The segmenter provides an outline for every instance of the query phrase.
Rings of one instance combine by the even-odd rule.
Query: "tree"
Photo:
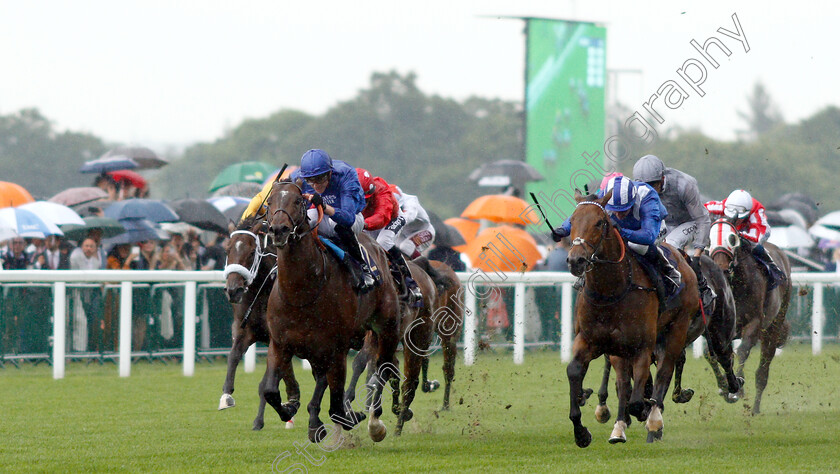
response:
[[[784,123],[782,115],[778,107],[773,102],[765,88],[761,82],[757,82],[754,87],[752,94],[747,96],[748,109],[746,112],[740,111],[737,112],[738,116],[744,120],[748,127],[747,131],[753,139],[763,135],[777,126]]]

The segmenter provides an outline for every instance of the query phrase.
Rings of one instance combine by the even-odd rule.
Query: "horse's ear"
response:
[[[597,201],[600,205],[605,206],[609,201],[613,194],[613,189],[611,189],[605,194],[606,195]]]
[[[236,223],[231,219],[229,219],[228,228],[228,232],[231,233],[235,230],[236,230]]]
[[[575,191],[574,198],[577,203],[581,203],[580,202],[585,200],[585,198],[584,196],[579,189],[576,188]]]

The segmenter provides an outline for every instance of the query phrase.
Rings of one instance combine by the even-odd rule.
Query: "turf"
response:
[[[0,472],[29,471],[146,471],[257,472],[301,468],[314,472],[418,472],[422,471],[483,472],[585,472],[717,472],[840,471],[840,458],[836,446],[840,433],[840,347],[830,344],[821,356],[811,356],[809,346],[791,345],[774,361],[760,416],[749,415],[757,352],[747,364],[747,399],[729,406],[718,395],[706,362],[689,358],[684,383],[697,391],[693,400],[685,405],[666,404],[664,441],[648,446],[641,422],[631,424],[625,445],[610,445],[606,442],[614,420],[604,426],[594,421],[592,401],[584,409],[584,422],[593,434],[593,444],[584,450],[575,446],[568,416],[568,384],[557,351],[527,351],[525,365],[515,366],[506,350],[481,352],[472,368],[458,364],[452,411],[438,411],[443,393],[419,394],[414,405],[415,418],[407,424],[402,438],[393,437],[394,416],[387,413],[383,418],[390,431],[384,442],[375,444],[366,436],[365,424],[353,431],[353,440],[332,453],[311,445],[307,450],[305,406],[296,418],[297,427],[287,431],[271,408],[266,411],[266,427],[260,432],[250,431],[257,404],[256,387],[261,373],[238,373],[235,408],[219,412],[217,406],[225,370],[223,361],[197,364],[195,377],[182,377],[180,365],[136,363],[129,378],[118,378],[116,366],[69,364],[65,380],[52,380],[50,368],[44,365],[0,368],[0,440]],[[590,367],[586,385],[597,388],[602,366],[599,360]],[[311,393],[312,377],[298,367],[305,403]],[[433,357],[429,374],[442,381],[440,356]],[[328,420],[326,396],[321,419]],[[611,386],[611,407],[615,413],[615,396]]]

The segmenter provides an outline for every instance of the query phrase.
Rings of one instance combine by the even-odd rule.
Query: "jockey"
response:
[[[756,245],[749,245],[752,254],[755,258],[769,267],[771,273],[769,290],[774,288],[782,281],[786,279],[786,275],[781,270],[766,250],[762,244],[770,237],[770,228],[765,213],[764,206],[744,190],[734,190],[724,201],[709,201],[705,205],[709,212],[717,218],[724,216],[732,221],[742,238]]]
[[[344,262],[350,270],[356,282],[356,289],[364,292],[372,289],[375,283],[371,270],[365,262],[356,236],[363,230],[365,222],[362,212],[365,206],[364,196],[355,169],[343,161],[331,159],[325,151],[313,148],[302,155],[300,168],[291,174],[290,179],[295,183],[299,177],[305,181],[302,187],[303,192],[310,195],[310,201],[316,207],[308,211],[310,223],[314,224],[317,220],[317,206],[323,206],[324,213],[328,218],[324,219],[318,227],[318,233],[326,237],[338,237],[349,254],[357,261],[361,268],[361,276],[357,267],[348,261]]]
[[[378,243],[382,246],[397,269],[402,279],[401,287],[407,289],[416,302],[422,302],[422,295],[417,284],[412,278],[403,254],[399,247],[395,243],[394,235],[380,231],[386,227],[393,230],[403,217],[400,217],[400,208],[396,198],[392,192],[389,184],[381,177],[373,176],[366,170],[362,168],[356,168],[357,174],[365,196],[366,206],[362,212],[365,219],[364,229],[375,235]]]
[[[612,195],[605,208],[619,229],[619,234],[628,241],[627,246],[637,253],[643,256],[661,272],[665,286],[665,301],[678,292],[681,284],[681,275],[668,260],[656,242],[665,229],[664,218],[668,214],[654,189],[645,183],[635,182],[624,176],[616,176],[609,179],[604,194],[612,191]],[[552,239],[557,242],[571,233],[571,219],[567,218],[562,225],[552,231]]]
[[[711,222],[708,211],[703,205],[695,178],[678,170],[666,167],[660,159],[653,155],[647,155],[640,158],[635,164],[633,170],[633,180],[649,184],[658,194],[662,203],[668,211],[665,221],[668,231],[664,241],[678,249],[684,249],[690,242],[694,250],[689,262],[696,275],[704,309],[711,310],[711,305],[716,296],[703,275],[700,266],[700,256],[710,243],[709,233]]]

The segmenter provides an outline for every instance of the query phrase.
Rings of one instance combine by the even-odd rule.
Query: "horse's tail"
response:
[[[437,271],[431,264],[431,262],[425,256],[419,256],[411,261],[428,274],[440,291],[445,292],[457,285],[458,282],[453,281],[449,276]]]

